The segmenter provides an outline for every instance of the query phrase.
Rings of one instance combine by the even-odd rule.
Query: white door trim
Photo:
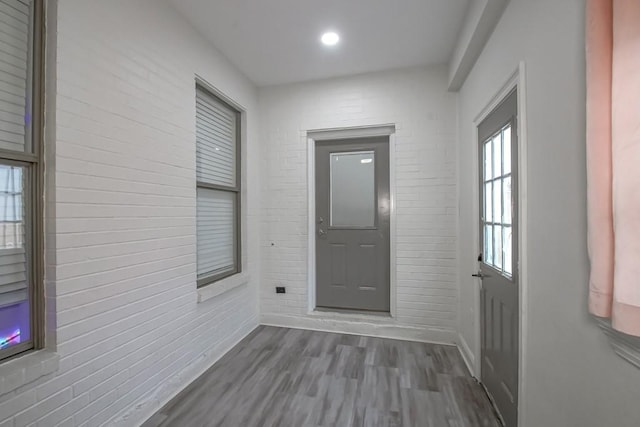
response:
[[[479,223],[477,219],[480,208],[479,204],[478,137],[477,129],[480,124],[506,97],[513,89],[517,87],[518,109],[517,127],[518,135],[518,169],[519,237],[519,326],[518,401],[518,426],[524,426],[524,404],[526,400],[524,384],[525,383],[527,338],[527,323],[528,313],[527,309],[528,293],[527,250],[528,234],[527,181],[528,177],[527,168],[527,132],[526,89],[526,69],[525,62],[521,61],[516,69],[502,87],[475,118],[472,137],[473,145],[473,164],[474,188],[473,193],[474,234],[473,238],[474,248],[479,248]],[[474,304],[476,308],[476,314],[474,372],[477,378],[481,378],[481,327],[480,304],[480,289],[478,285],[474,289]],[[473,271],[477,271],[477,264],[473,265]]]
[[[328,129],[310,130],[306,132],[308,162],[307,167],[308,173],[307,177],[308,195],[308,301],[308,313],[314,312],[316,308],[316,250],[315,197],[315,145],[316,141],[359,138],[375,136],[389,136],[390,226],[390,316],[395,319],[397,315],[397,262],[396,247],[397,241],[396,218],[396,206],[395,133],[395,124],[386,124],[377,126],[354,127],[339,129]]]

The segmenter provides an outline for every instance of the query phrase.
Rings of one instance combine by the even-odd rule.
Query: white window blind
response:
[[[235,111],[231,110],[201,88],[197,93],[197,116],[196,120],[197,146],[197,181],[222,186],[236,187],[236,155],[237,121]]]
[[[197,270],[199,287],[239,271],[238,208],[239,185],[238,178],[238,113],[201,87],[197,85],[196,96],[196,162],[197,192]]]
[[[197,188],[197,223],[198,235],[197,242],[198,264],[198,275],[216,274],[234,269],[234,243],[235,193],[201,188]]]
[[[7,0],[0,0],[0,148],[25,152],[26,131],[30,117],[26,113],[29,97],[29,86],[27,82],[30,76],[29,70],[31,63],[29,58],[31,26],[30,10],[32,1]]]

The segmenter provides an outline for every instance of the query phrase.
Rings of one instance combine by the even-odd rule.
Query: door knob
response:
[[[481,279],[486,278],[491,276],[487,275],[486,275],[479,271],[477,272],[479,273],[472,274],[472,277],[476,277]]]
[[[320,236],[324,236],[326,233],[323,229],[319,228],[321,229],[318,229],[318,233]]]

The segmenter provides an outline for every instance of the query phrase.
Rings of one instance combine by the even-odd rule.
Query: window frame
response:
[[[233,269],[219,273],[210,274],[197,278],[197,288],[200,289],[226,278],[242,272],[242,238],[241,215],[242,210],[241,195],[241,179],[242,175],[241,166],[241,160],[242,114],[240,110],[232,105],[221,96],[213,89],[208,84],[197,78],[195,87],[196,91],[196,100],[198,91],[202,91],[226,107],[234,114],[236,119],[235,138],[235,152],[236,156],[235,161],[236,186],[227,186],[207,183],[196,179],[196,190],[200,188],[211,190],[233,193],[235,198],[234,209],[234,257],[235,261]],[[198,236],[196,225],[196,241]],[[198,108],[196,103],[196,114]]]
[[[45,57],[44,0],[33,0],[32,32],[33,42],[30,58],[31,64],[27,77],[31,92],[31,127],[28,131],[29,141],[25,138],[25,144],[31,142],[31,150],[22,152],[0,149],[0,163],[9,166],[23,167],[25,171],[23,179],[29,184],[23,186],[28,194],[24,197],[25,215],[25,252],[28,283],[30,330],[30,340],[26,342],[0,350],[0,363],[26,352],[45,348],[44,323],[44,204],[43,200],[44,194],[44,95]]]

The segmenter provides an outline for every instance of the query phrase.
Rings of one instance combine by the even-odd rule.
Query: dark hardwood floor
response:
[[[145,423],[144,427],[187,426],[229,426],[238,427],[267,426],[297,427],[334,426],[405,426],[426,427],[499,426],[488,399],[479,385],[469,375],[458,351],[455,347],[349,335],[260,326],[192,384]]]

